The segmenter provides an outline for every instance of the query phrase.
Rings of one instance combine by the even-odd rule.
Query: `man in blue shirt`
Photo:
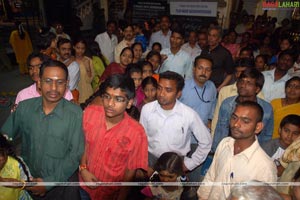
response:
[[[230,135],[229,128],[229,123],[230,117],[235,107],[237,102],[252,101],[257,102],[263,109],[264,113],[263,120],[264,127],[261,132],[258,136],[259,143],[265,142],[271,139],[273,131],[274,119],[272,106],[267,102],[256,96],[261,90],[263,86],[264,82],[264,77],[261,72],[254,68],[244,70],[237,81],[238,96],[229,97],[222,102],[219,112],[218,121],[217,123],[213,140],[212,151],[215,152],[217,146],[222,139]]]

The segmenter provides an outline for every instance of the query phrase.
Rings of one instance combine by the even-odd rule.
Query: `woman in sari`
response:
[[[286,82],[285,87],[285,92],[286,96],[285,98],[275,99],[271,101],[271,104],[273,108],[274,116],[274,127],[273,138],[278,138],[279,136],[278,132],[280,121],[287,115],[291,114],[295,114],[300,115],[300,77],[293,77]]]

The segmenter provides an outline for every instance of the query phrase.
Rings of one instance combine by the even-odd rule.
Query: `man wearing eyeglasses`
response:
[[[262,130],[257,137],[260,144],[267,141],[271,140],[273,132],[274,118],[273,114],[273,110],[271,104],[256,96],[261,90],[264,84],[264,78],[263,74],[254,68],[249,68],[242,72],[237,81],[237,87],[238,95],[226,98],[222,103],[220,109],[217,123],[213,139],[212,151],[215,152],[218,145],[222,139],[230,135],[229,128],[229,123],[230,117],[235,107],[238,102],[251,101],[257,102],[263,109],[264,113],[263,118],[263,122],[264,126]]]
[[[27,63],[29,71],[29,74],[34,83],[28,87],[18,92],[15,102],[15,107],[20,102],[25,100],[28,99],[41,96],[41,91],[37,83],[39,79],[39,77],[40,69],[44,61],[47,59],[43,54],[39,53],[33,53],[29,55],[27,59]],[[67,89],[64,95],[64,98],[68,100],[72,100],[74,98],[73,97],[69,89]],[[15,109],[14,107],[13,110]]]
[[[80,167],[79,165],[80,182],[130,182],[134,180],[136,172],[140,169],[147,171],[148,165],[148,147],[147,138],[143,127],[126,113],[126,108],[130,108],[134,102],[135,88],[134,83],[132,79],[120,74],[116,74],[107,78],[101,85],[100,92],[102,95],[102,105],[90,105],[85,109],[83,119],[83,128],[85,136],[85,151],[82,157]],[[126,199],[129,191],[129,187],[118,187],[114,185],[102,187],[104,186],[89,185],[85,187],[84,183],[81,187],[80,194],[82,199]]]
[[[27,164],[33,177],[33,182],[37,182],[46,185],[27,186],[25,182],[25,189],[29,191],[33,199],[51,200],[54,199],[79,199],[79,187],[55,187],[50,183],[57,182],[75,181],[77,176],[75,172],[80,161],[81,156],[84,150],[84,139],[82,129],[82,111],[80,107],[68,101],[63,98],[68,84],[68,69],[64,64],[58,61],[50,60],[45,62],[40,70],[40,77],[38,81],[38,86],[41,90],[41,97],[37,97],[20,102],[15,112],[10,115],[1,130],[5,134],[13,140],[20,137],[22,142],[21,145],[21,156]]]

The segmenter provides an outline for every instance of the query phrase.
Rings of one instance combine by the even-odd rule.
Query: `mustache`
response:
[[[208,78],[204,75],[200,75],[199,78]]]

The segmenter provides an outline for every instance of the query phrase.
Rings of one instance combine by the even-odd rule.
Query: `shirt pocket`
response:
[[[171,123],[172,129],[168,129],[170,130],[168,133],[168,138],[166,139],[170,140],[172,145],[177,145],[175,146],[182,145],[185,143],[185,139],[187,131],[187,128],[182,125],[183,124],[177,123]]]

